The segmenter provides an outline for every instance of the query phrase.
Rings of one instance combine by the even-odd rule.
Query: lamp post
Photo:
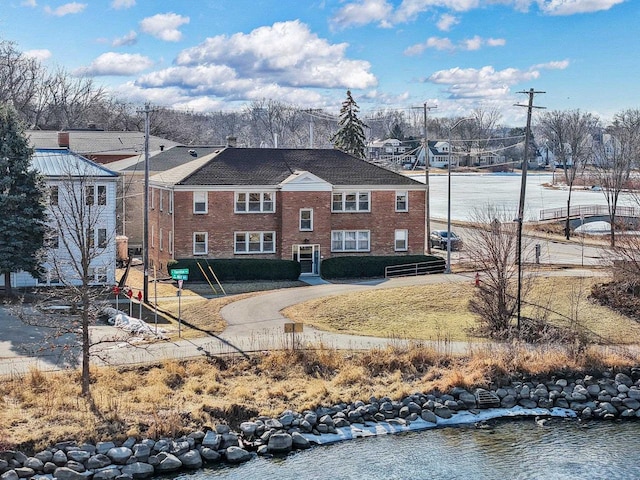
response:
[[[454,129],[464,121],[473,120],[473,117],[466,117],[458,120],[454,125],[449,128],[448,135],[448,154],[447,185],[447,257],[445,273],[451,273],[451,152],[452,148],[451,143],[451,134]]]

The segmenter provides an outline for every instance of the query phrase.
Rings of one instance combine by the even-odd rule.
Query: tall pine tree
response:
[[[365,158],[366,154],[366,147],[364,131],[367,126],[358,117],[359,108],[352,96],[350,90],[348,90],[346,99],[343,103],[340,111],[339,130],[331,139],[331,141],[337,149],[360,158]]]
[[[44,187],[39,175],[30,165],[32,152],[22,126],[19,121],[16,113],[12,108],[0,105],[0,274],[4,274],[5,294],[9,297],[12,293],[11,272],[26,271],[37,277],[41,274],[41,253],[47,228],[44,198]]]

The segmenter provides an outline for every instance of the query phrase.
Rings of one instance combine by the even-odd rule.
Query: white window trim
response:
[[[351,191],[337,192],[333,191],[331,199],[331,209],[332,213],[356,213],[371,212],[371,191]],[[356,199],[356,210],[346,210],[346,195],[355,195]],[[341,209],[334,209],[334,195],[341,195],[342,198],[341,203]],[[367,209],[360,209],[360,195],[365,194],[367,195]]]
[[[314,229],[314,213],[312,208],[301,208],[299,211],[299,230],[302,231],[313,231]],[[302,216],[303,212],[308,212],[310,213],[310,217],[309,219],[310,223],[310,227],[308,228],[302,228],[302,220],[303,222]]]
[[[162,212],[164,209],[164,199],[163,190],[160,189],[159,192],[159,210]]]
[[[208,233],[206,232],[194,232],[192,237],[193,243],[192,248],[193,246],[193,255],[207,255],[208,253]],[[196,252],[196,235],[204,235],[204,251],[202,252]]]
[[[396,191],[395,194],[395,211],[398,212],[408,212],[409,210],[409,196],[408,191]],[[403,209],[399,209],[398,206],[398,197],[402,195],[403,195],[405,199],[405,208]]]
[[[173,254],[173,232],[171,229],[168,233],[168,250],[169,254]]]
[[[160,228],[159,231],[159,250],[162,251],[164,250],[163,245],[163,228]]]
[[[155,189],[152,187],[150,187],[149,190],[149,197],[150,209],[153,210],[155,209]]]
[[[208,192],[204,191],[205,192],[199,191],[193,191],[193,213],[197,215],[202,215],[208,213]],[[204,210],[200,211],[196,210],[196,204],[201,204],[199,203],[204,203]],[[203,199],[197,197],[202,196],[200,195],[204,195],[204,202],[200,201]]]
[[[394,251],[408,251],[408,230],[406,229],[396,229],[394,233]],[[398,242],[399,240],[404,242],[404,247],[400,248],[398,246]],[[397,235],[402,232],[401,238]]]
[[[234,213],[241,214],[271,213],[275,213],[276,207],[275,192],[265,191],[239,191],[234,193]],[[249,210],[249,197],[253,194],[260,194],[260,210]],[[268,193],[271,197],[270,201],[272,206],[270,210],[265,210],[264,206],[266,202],[265,197]],[[239,195],[245,195],[244,206],[244,210],[238,209],[239,199]]]
[[[331,230],[331,252],[371,252],[371,234],[370,230]],[[346,249],[344,245],[345,245],[345,234],[350,232],[355,232],[356,238],[356,249]],[[367,236],[367,241],[368,247],[365,249],[361,249],[357,247],[359,242],[358,238],[359,234],[365,232],[366,232]],[[338,232],[342,234],[342,247],[338,249],[334,248],[334,233],[338,233]]]
[[[267,254],[276,253],[276,231],[236,231],[233,236],[234,248],[234,254],[242,255],[263,254]],[[260,234],[260,251],[249,251],[249,236],[252,234]],[[273,239],[272,241],[273,245],[273,250],[264,250],[264,234],[271,234]],[[244,243],[247,250],[237,250],[237,243],[236,239],[237,235],[244,235],[245,237]]]
[[[171,214],[173,213],[173,191],[169,191],[168,194],[168,213]]]
[[[150,243],[151,247],[155,247],[155,225],[152,224],[151,226],[150,237]]]

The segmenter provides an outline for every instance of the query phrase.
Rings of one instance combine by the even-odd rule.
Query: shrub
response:
[[[422,264],[421,273],[442,273],[445,269],[445,260],[439,256],[417,255],[407,255],[403,256],[354,256],[334,257],[322,261],[321,266],[321,273],[324,278],[359,278],[384,277],[385,273],[385,267],[390,266],[419,263]]]
[[[297,280],[300,275],[300,263],[290,260],[258,259],[179,259],[169,270],[189,268],[189,281],[205,281],[202,271],[203,269],[207,276],[213,282],[210,267],[220,281],[278,280]]]

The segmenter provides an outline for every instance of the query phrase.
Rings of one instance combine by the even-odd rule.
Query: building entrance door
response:
[[[301,266],[301,275],[318,275],[319,269],[319,245],[301,244],[293,246],[293,260],[299,262]]]

